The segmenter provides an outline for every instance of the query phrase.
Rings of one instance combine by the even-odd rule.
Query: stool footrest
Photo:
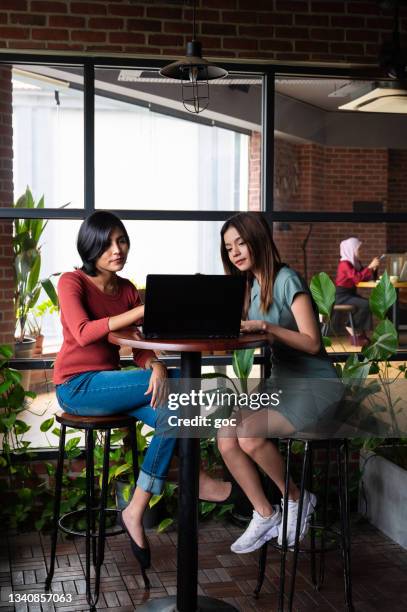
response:
[[[84,507],[83,509],[72,511],[61,516],[58,521],[58,527],[64,532],[70,535],[73,535],[81,537],[86,537],[86,530],[78,530],[72,529],[63,524],[69,519],[76,518],[82,515],[86,518],[86,510]],[[118,535],[125,532],[121,526],[116,529],[112,530],[106,530],[105,535],[106,537]],[[116,509],[112,508],[106,508],[105,511],[106,515],[111,514],[118,515],[120,511]],[[99,534],[98,530],[90,533],[90,538],[97,538]],[[100,513],[100,507],[93,508],[93,513]]]

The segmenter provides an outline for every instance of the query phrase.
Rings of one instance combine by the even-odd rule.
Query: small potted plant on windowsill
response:
[[[48,314],[53,314],[59,310],[58,305],[54,304],[52,299],[45,300],[33,309],[31,310],[28,322],[29,335],[35,338],[36,342],[33,355],[42,355],[44,336],[42,332],[43,317]]]

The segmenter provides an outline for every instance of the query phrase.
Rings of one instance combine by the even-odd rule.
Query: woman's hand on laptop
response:
[[[268,333],[267,323],[266,321],[258,320],[247,320],[245,321],[241,321],[241,325],[240,329],[241,333]]]
[[[152,398],[150,403],[153,408],[157,408],[162,406],[166,403],[168,396],[168,376],[167,369],[164,363],[163,363],[158,360],[153,360],[150,365],[152,372],[149,383],[149,387],[145,393],[145,395],[152,393]]]

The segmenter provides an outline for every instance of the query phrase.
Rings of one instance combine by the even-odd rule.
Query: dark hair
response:
[[[96,211],[84,220],[80,228],[77,239],[77,249],[84,265],[80,269],[90,276],[97,276],[97,271],[95,265],[96,260],[106,251],[110,244],[110,237],[113,230],[117,228],[122,231],[126,239],[128,245],[130,248],[130,241],[126,230],[121,220],[115,215],[109,212],[103,211]]]
[[[225,272],[226,274],[237,275],[243,274],[247,277],[248,289],[253,284],[253,272],[241,272],[231,263],[225,244],[224,235],[230,227],[234,227],[237,231],[244,242],[246,243],[254,264],[256,271],[258,271],[262,280],[260,301],[262,311],[266,312],[271,304],[273,296],[273,284],[278,271],[282,266],[280,255],[273,240],[271,230],[263,215],[253,212],[237,213],[225,222],[221,230],[221,255]]]

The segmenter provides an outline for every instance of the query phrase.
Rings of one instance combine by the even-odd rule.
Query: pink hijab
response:
[[[358,248],[362,243],[357,237],[352,237],[345,240],[341,241],[340,246],[340,260],[343,261],[345,260],[350,262],[354,266],[356,270],[360,270],[362,266],[361,263],[356,254]]]

